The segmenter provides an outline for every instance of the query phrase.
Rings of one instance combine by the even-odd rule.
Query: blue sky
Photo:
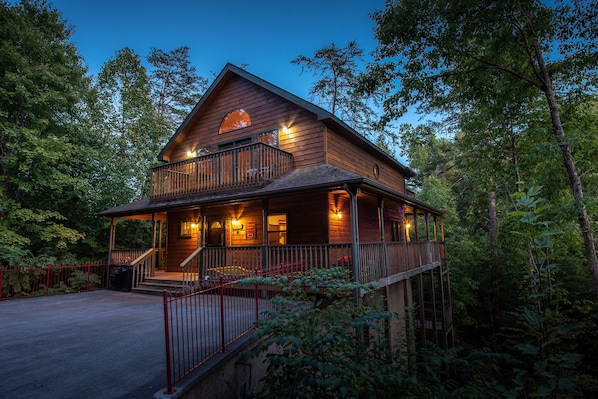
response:
[[[373,30],[375,25],[368,14],[384,8],[384,0],[300,0],[288,1],[259,0],[255,1],[219,0],[190,1],[186,0],[156,1],[105,0],[101,1],[67,0],[51,0],[52,5],[62,13],[63,17],[75,30],[73,38],[91,73],[95,75],[104,63],[114,56],[119,49],[130,47],[144,59],[152,47],[167,51],[185,45],[190,47],[191,62],[197,69],[198,74],[211,81],[228,61],[236,65],[248,64],[246,70],[306,100],[313,77],[308,73],[301,74],[301,67],[290,62],[299,55],[312,56],[315,51],[334,42],[337,47],[344,47],[349,40],[355,40],[367,54],[376,47]]]

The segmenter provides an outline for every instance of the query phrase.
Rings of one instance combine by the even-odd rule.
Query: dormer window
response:
[[[241,109],[236,109],[229,112],[223,119],[220,125],[219,134],[221,134],[235,130],[251,126],[251,120],[249,114],[245,110]]]

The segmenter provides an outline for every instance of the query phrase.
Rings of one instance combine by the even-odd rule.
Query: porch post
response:
[[[263,226],[263,243],[261,253],[261,271],[265,271],[268,267],[267,262],[267,257],[268,235],[268,211],[269,209],[268,204],[268,200],[264,199],[262,202]]]
[[[382,264],[382,269],[384,273],[384,277],[389,277],[389,269],[387,253],[387,249],[385,239],[385,234],[384,211],[384,198],[379,198],[378,214],[379,220],[380,232],[382,248],[381,250]]]
[[[154,250],[154,261],[153,261],[151,266],[150,275],[153,276],[156,269],[158,269],[160,259],[159,252],[156,252],[157,232],[157,222],[155,213],[152,213],[153,232],[152,247]],[[158,256],[155,256],[156,253],[158,253]]]
[[[205,224],[204,206],[200,207],[200,218],[199,216],[200,221],[199,222],[201,223],[199,228],[198,229],[199,238],[198,243],[199,247],[204,247],[205,245],[205,229],[204,227],[206,223]]]
[[[152,213],[153,232],[152,244],[152,248],[154,249],[156,248],[157,236],[157,222],[155,217],[155,213]]]
[[[417,208],[414,207],[414,225],[413,227],[415,242],[419,241],[418,215],[418,211]]]
[[[443,242],[445,241],[444,232],[444,219],[441,215],[440,220],[440,225],[441,237],[441,241]]]
[[[424,213],[425,226],[426,230],[426,240],[429,241],[430,241],[431,234],[430,236],[429,219],[429,215],[426,211],[426,213]]]
[[[354,192],[345,185],[345,189],[349,194],[350,198],[351,230],[352,235],[351,239],[352,249],[352,270],[355,282],[361,282],[361,268],[360,255],[359,240],[358,217],[358,209],[357,194],[361,191],[357,187]],[[355,297],[356,301],[359,299],[359,293],[356,289]]]
[[[114,249],[115,243],[115,239],[116,221],[115,217],[112,217],[111,219],[109,233],[109,238],[108,259],[109,265],[112,261],[112,252]]]
[[[159,218],[158,223],[158,252],[157,250],[158,258],[158,263],[159,267],[166,269],[166,249],[163,242],[166,231],[166,221],[160,220]]]

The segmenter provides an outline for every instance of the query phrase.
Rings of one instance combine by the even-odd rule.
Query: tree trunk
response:
[[[501,296],[500,283],[501,279],[499,267],[500,264],[498,256],[498,223],[496,203],[496,195],[493,190],[489,195],[488,227],[490,251],[491,251],[490,278],[490,294],[491,316],[493,332],[492,336],[494,341],[498,335],[500,328],[501,304]],[[495,349],[496,347],[496,342],[492,342]]]
[[[584,243],[586,256],[588,263],[588,267],[592,276],[596,298],[598,301],[598,258],[596,252],[595,243],[590,221],[584,201],[584,195],[583,188],[580,176],[576,168],[570,147],[566,140],[565,135],[555,94],[551,83],[551,79],[538,44],[536,42],[535,52],[543,84],[542,89],[548,102],[553,128],[557,138],[574,197],[578,207],[578,220]]]

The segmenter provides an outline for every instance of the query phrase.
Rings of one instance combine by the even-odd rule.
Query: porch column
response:
[[[268,199],[264,199],[262,202],[263,226],[263,243],[261,253],[261,269],[262,271],[266,270],[268,266],[267,263],[267,257],[268,235]]]
[[[152,243],[152,249],[154,249],[154,261],[151,267],[150,275],[152,276],[154,275],[154,271],[158,269],[160,260],[159,251],[156,251],[157,235],[157,228],[158,226],[155,213],[152,213],[153,234]]]
[[[358,217],[358,209],[357,194],[361,191],[357,188],[354,188],[355,192],[351,191],[352,190],[345,185],[345,189],[348,193],[350,197],[351,230],[352,258],[352,270],[355,282],[361,282],[361,270],[360,255],[359,240]],[[359,293],[355,292],[355,299],[359,300]]]
[[[114,249],[115,243],[115,239],[116,221],[115,217],[112,217],[110,223],[109,238],[108,259],[108,263],[111,263],[112,259],[112,252]]]
[[[199,247],[204,247],[205,245],[205,227],[206,223],[204,211],[204,206],[200,207],[200,217],[199,215],[200,220],[199,222],[201,223],[199,229],[198,228],[199,234],[199,238],[198,243]]]
[[[165,270],[166,266],[165,261],[166,261],[165,254],[165,250],[163,247],[163,241],[165,222],[161,220],[158,220],[158,252],[157,250],[158,258],[158,264],[159,268],[164,268]]]
[[[407,245],[408,239],[406,225],[406,216],[404,212],[404,204],[402,205],[398,205],[398,212],[399,212],[401,236],[398,238],[401,239],[402,237],[403,241],[404,255],[405,271],[409,270],[409,260],[408,249]]]
[[[430,241],[430,237],[431,237],[430,233],[429,222],[429,215],[426,211],[426,213],[424,213],[425,226],[426,230],[426,241]]]
[[[381,241],[382,249],[381,247],[382,268],[384,272],[384,277],[389,277],[389,268],[388,261],[386,244],[385,239],[385,234],[384,211],[384,199],[379,197],[378,213]]]
[[[157,234],[157,223],[155,215],[155,213],[152,213],[153,234],[152,243],[152,248],[154,249],[156,248]]]
[[[444,220],[442,216],[440,219],[440,225],[441,237],[441,241],[443,242],[445,241],[444,232]]]
[[[414,232],[415,242],[419,241],[419,236],[418,219],[418,215],[417,208],[414,207],[414,217],[413,215],[414,223],[413,230]]]

